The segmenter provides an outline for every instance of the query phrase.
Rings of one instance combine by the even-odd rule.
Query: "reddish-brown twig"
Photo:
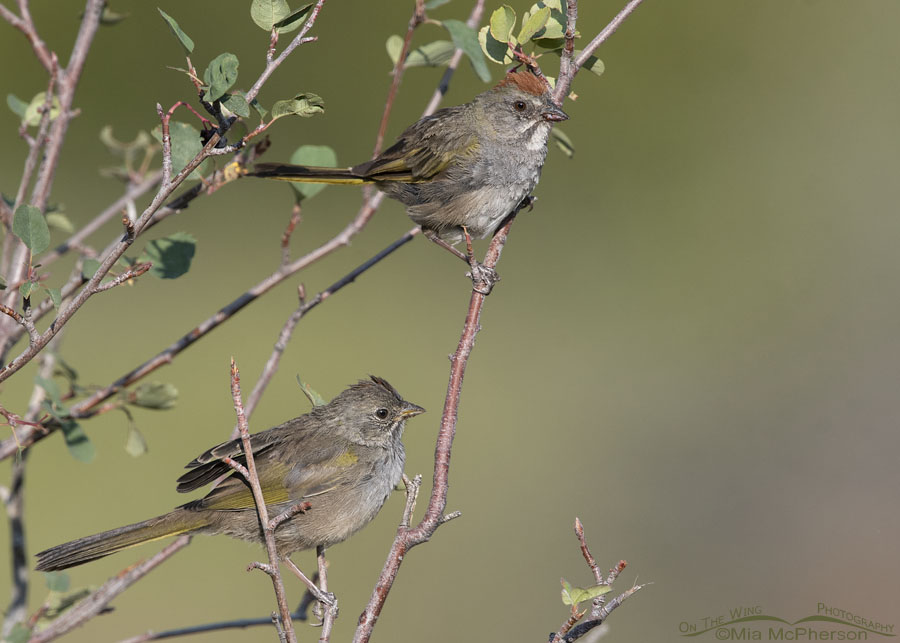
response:
[[[240,375],[233,358],[231,362],[231,390],[246,466],[241,465],[230,458],[223,458],[224,462],[230,466],[247,480],[253,495],[259,517],[269,564],[257,563],[251,564],[250,568],[257,568],[269,575],[272,581],[281,618],[281,623],[288,643],[297,643],[293,627],[290,610],[287,604],[285,592],[279,569],[279,557],[273,533],[280,522],[274,524],[269,520],[268,511],[259,481],[252,450],[248,425],[241,398]]]

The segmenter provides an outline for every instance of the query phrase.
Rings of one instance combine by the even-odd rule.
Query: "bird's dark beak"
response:
[[[405,419],[416,416],[425,412],[425,409],[417,405],[407,402],[406,401],[404,407],[400,413],[400,418]]]
[[[569,117],[563,110],[554,104],[548,103],[542,113],[544,120],[551,122],[557,122],[567,120]]]

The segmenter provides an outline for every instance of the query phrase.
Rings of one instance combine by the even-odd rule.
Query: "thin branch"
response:
[[[298,33],[277,58],[273,59],[269,57],[265,68],[257,80],[253,85],[246,93],[245,97],[248,103],[252,102],[258,94],[262,86],[275,70],[290,54],[296,47],[309,41],[304,38],[315,23],[326,0],[318,0],[309,17],[304,25]]]
[[[458,66],[464,54],[461,49],[456,49],[447,66],[437,88],[431,98],[426,109],[427,114],[433,113],[449,89],[450,81]],[[475,5],[466,22],[467,26],[472,29],[477,29],[481,21],[485,0],[476,0]]]
[[[390,115],[405,68],[405,63],[409,50],[413,34],[416,28],[425,21],[425,13],[424,0],[415,0],[413,15],[411,16],[400,53],[392,71],[392,81],[385,104],[373,151],[372,158],[376,158],[381,151]]]
[[[476,290],[474,285],[458,348],[451,357],[451,372],[436,447],[432,492],[425,515],[415,528],[399,527],[386,561],[354,635],[353,643],[364,643],[368,641],[390,591],[402,561],[411,548],[430,539],[438,527],[446,521],[444,514],[447,500],[450,459],[452,446],[455,435],[462,384],[467,362],[474,345],[475,338],[480,328],[480,317],[486,295]],[[515,211],[497,231],[489,246],[484,262],[487,268],[494,269],[499,259],[515,217]]]
[[[129,184],[124,194],[96,216],[88,223],[82,227],[65,241],[39,259],[42,267],[46,267],[74,248],[78,248],[86,238],[95,232],[104,224],[118,214],[130,203],[160,183],[162,176],[162,172],[158,170],[145,177],[138,183]]]
[[[269,564],[253,563],[250,567],[261,569],[270,576],[281,616],[281,625],[288,643],[296,643],[296,638],[278,565],[280,559],[275,542],[274,529],[277,525],[271,525],[268,515],[268,511],[260,484],[253,455],[248,425],[241,398],[240,375],[233,358],[231,362],[231,389],[246,465],[246,469],[227,458],[222,459],[242,475],[249,485],[254,498],[268,556]]]
[[[338,614],[338,604],[336,598],[331,605],[325,605],[325,612],[322,622],[322,626],[319,643],[329,643],[333,627]],[[325,547],[320,545],[316,547],[317,555],[317,561],[319,585],[320,591],[324,594],[328,594],[327,567],[327,562],[325,558]]]
[[[104,292],[122,284],[137,278],[149,271],[153,263],[145,262],[136,264],[117,276],[109,282],[97,286],[94,292]]]
[[[24,36],[28,39],[40,63],[44,66],[47,71],[52,73],[54,64],[51,59],[52,54],[38,34],[27,10],[27,4],[23,8],[23,16],[19,17],[0,3],[0,16],[14,27],[22,32]]]
[[[249,627],[265,626],[272,627],[272,617],[260,617],[210,623],[201,625],[178,628],[156,632],[149,632],[120,641],[119,643],[144,643],[148,641],[152,641],[230,629],[245,629]],[[299,609],[290,615],[294,621],[302,621],[307,619]]]
[[[24,622],[27,615],[27,599],[30,573],[27,553],[24,521],[26,464],[29,452],[26,448],[13,463],[10,487],[4,501],[10,532],[12,587],[10,602],[5,613],[0,635],[4,637],[10,633],[15,624]],[[34,423],[40,415],[42,403],[47,393],[41,386],[34,384],[25,417],[24,423]],[[57,361],[54,352],[48,352],[41,360],[37,376],[45,379],[50,377]],[[13,431],[21,420],[4,409],[3,415],[7,418]]]
[[[554,102],[560,106],[568,94],[574,76],[602,43],[606,41],[631,14],[641,4],[642,0],[629,0],[626,5],[613,19],[578,55],[570,65],[566,62],[561,61],[560,72],[553,95]],[[567,28],[571,27],[574,34],[574,16],[570,12],[569,19],[573,21]],[[567,0],[567,7],[571,7],[572,0]],[[567,74],[563,74],[563,67],[567,68]],[[565,50],[562,56],[565,57]]]
[[[128,568],[111,578],[99,588],[53,621],[44,629],[32,635],[28,643],[44,643],[60,636],[81,625],[104,610],[111,601],[178,551],[188,545],[191,539],[191,534],[182,534],[155,555]]]

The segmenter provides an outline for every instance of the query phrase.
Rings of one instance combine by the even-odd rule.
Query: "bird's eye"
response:
[[[525,102],[520,100],[521,101],[516,101],[513,105],[514,109],[518,112],[524,112],[526,108],[527,107]]]
[[[387,418],[389,413],[387,409],[384,408],[380,408],[375,411],[376,416],[380,419],[385,419]]]

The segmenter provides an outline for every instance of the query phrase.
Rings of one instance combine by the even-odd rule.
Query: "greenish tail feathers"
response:
[[[206,525],[202,515],[182,510],[176,510],[168,514],[130,525],[82,538],[47,549],[37,554],[38,561],[36,571],[51,571],[60,570],[86,563],[134,546],[201,528]]]

